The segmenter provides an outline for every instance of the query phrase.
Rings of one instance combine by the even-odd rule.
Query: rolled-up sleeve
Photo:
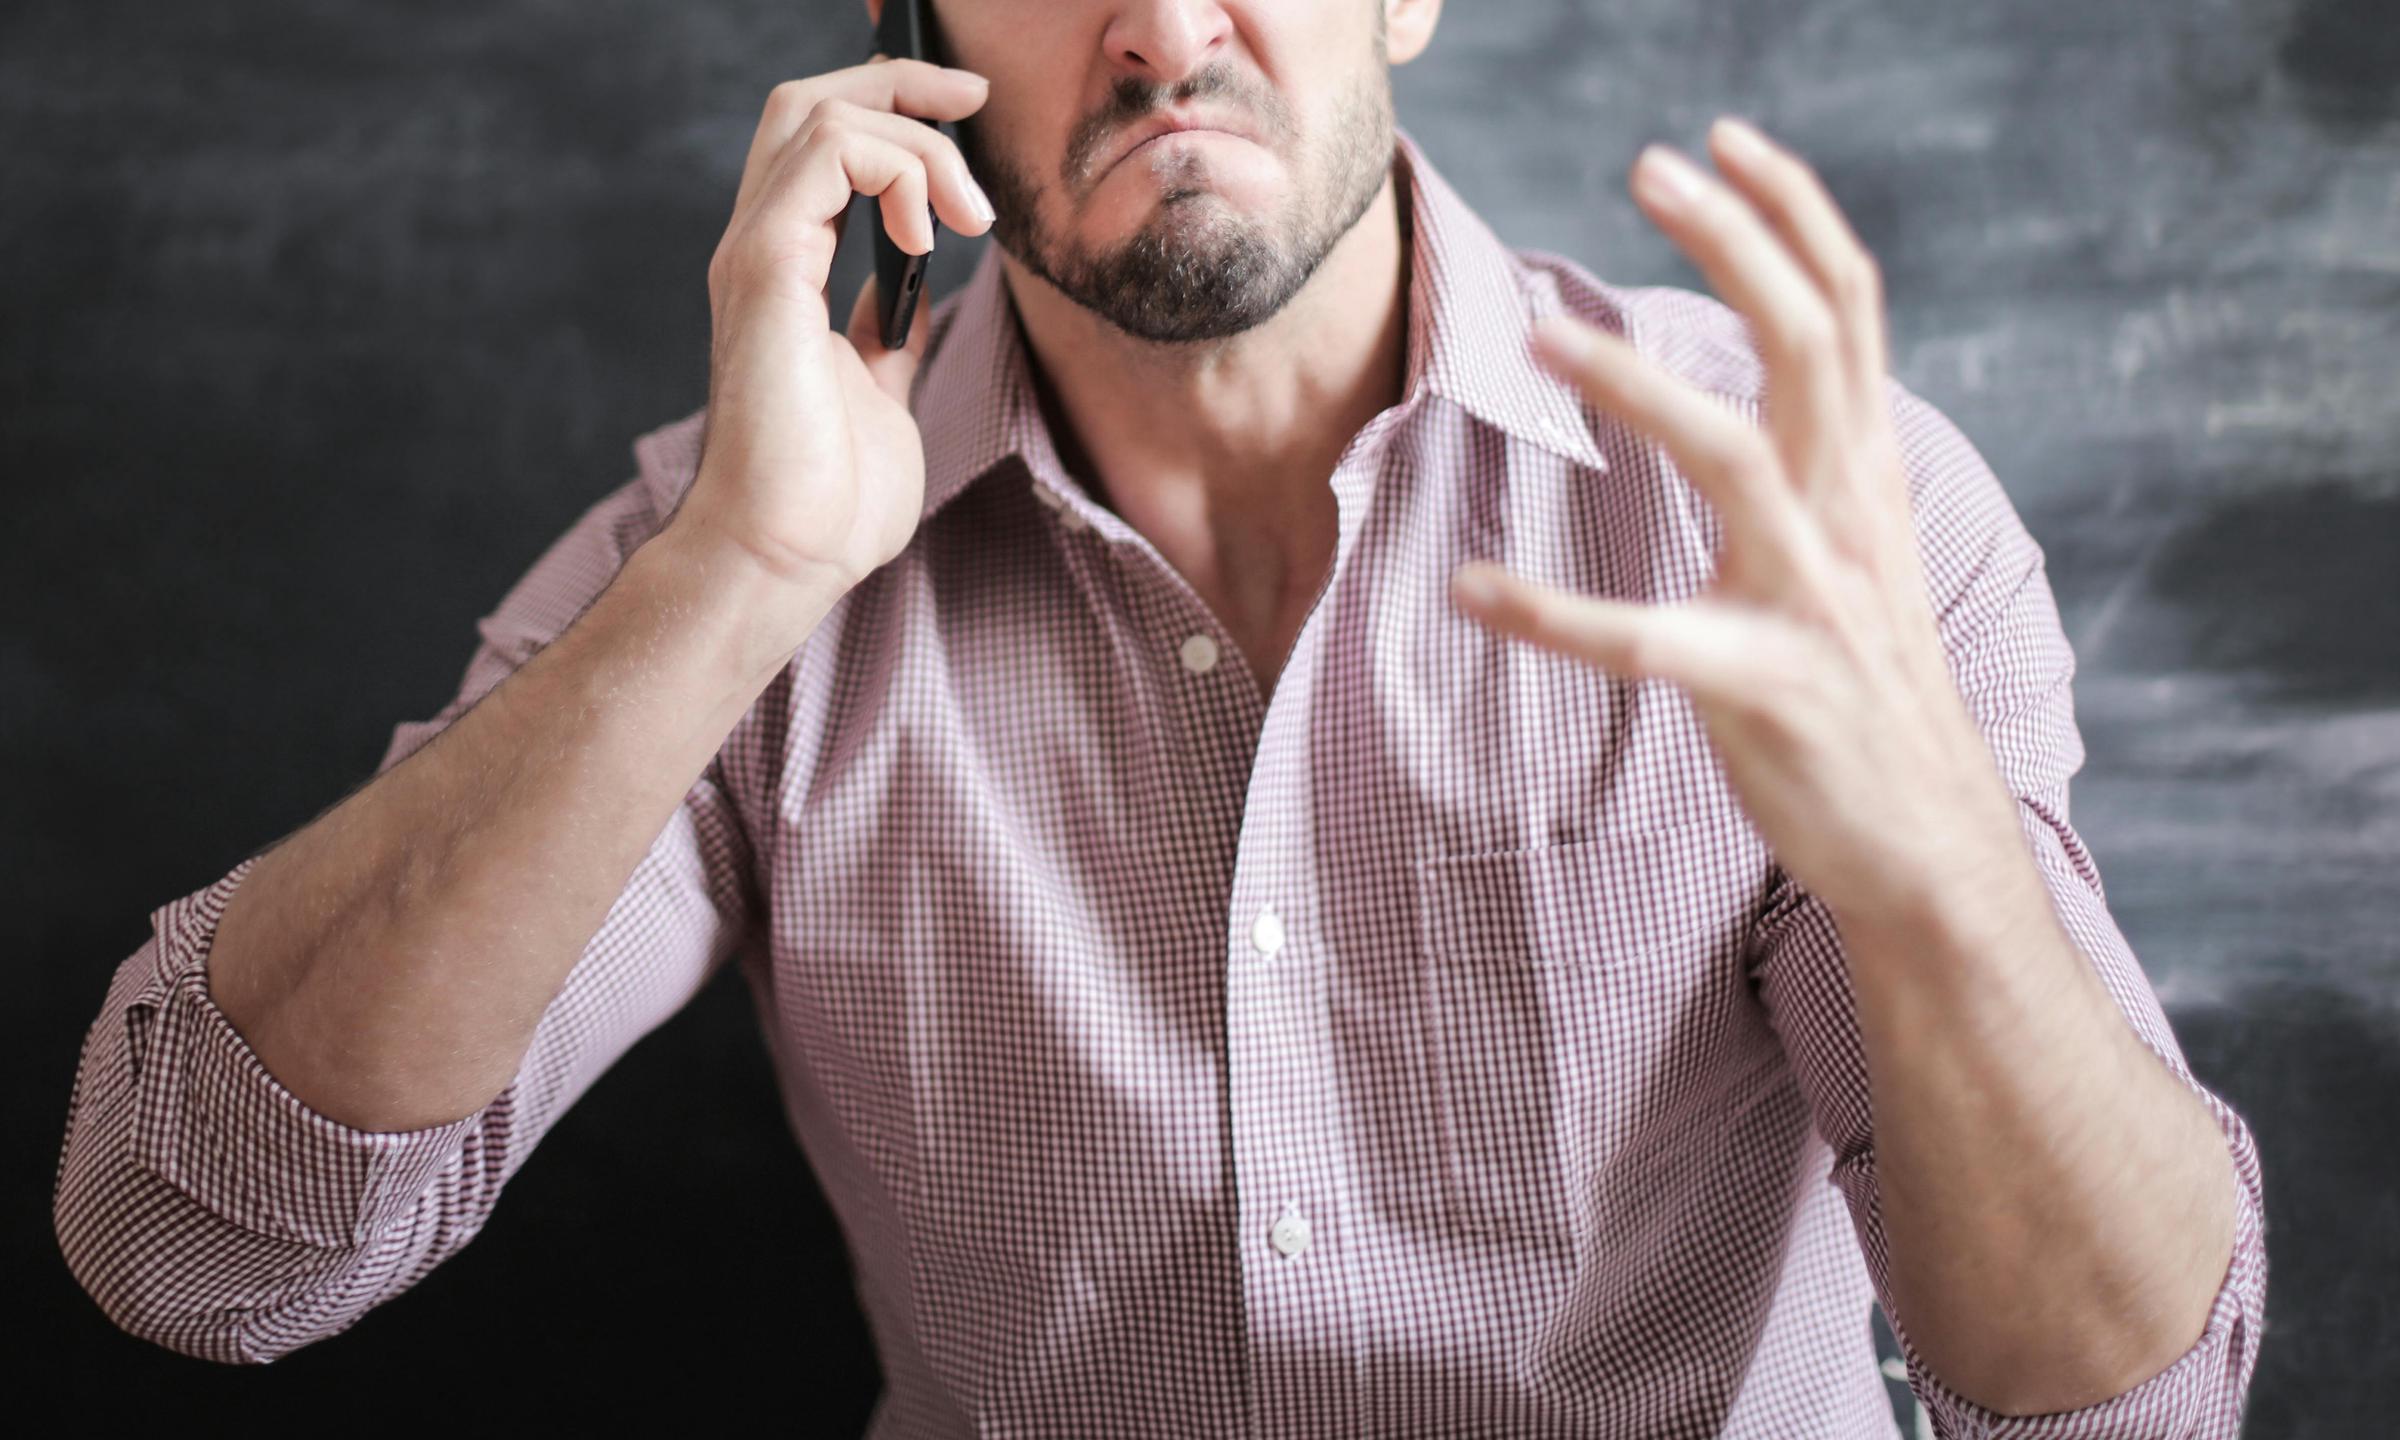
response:
[[[1842,941],[1828,906],[1781,873],[1753,937],[1752,961],[1768,1010],[1835,1159],[1834,1180],[1846,1199],[1873,1282],[1908,1364],[1909,1383],[1941,1435],[1953,1437],[2144,1437],[2236,1437],[2262,1333],[2267,1272],[2262,1178],[2257,1145],[2244,1118],[2192,1075],[2149,981],[2107,906],[2097,864],[2069,820],[2068,786],[2086,758],[2071,699],[2075,657],[2060,623],[2042,552],[1974,447],[1935,409],[1895,385],[1894,395],[1927,569],[1955,679],[2018,803],[2019,820],[2061,922],[2139,1038],[2215,1117],[2233,1162],[2237,1223],[2230,1259],[2201,1332],[2188,1350],[2155,1375],[2110,1399],[2071,1412],[2013,1417],[1979,1406],[1950,1390],[1919,1355],[1890,1292],[1865,1060]]]
[[[260,856],[150,913],[150,937],[117,967],[78,1061],[54,1192],[54,1225],[69,1268],[110,1318],[124,1330],[186,1354],[229,1363],[262,1363],[349,1327],[374,1306],[404,1291],[479,1232],[505,1184],[556,1120],[626,1049],[684,1005],[746,937],[756,915],[749,846],[718,759],[704,771],[651,846],[546,1012],[512,1082],[479,1112],[407,1134],[365,1132],[327,1119],[279,1083],[211,999],[206,966],[219,919]],[[638,481],[594,504],[478,626],[481,638],[456,695],[433,719],[398,724],[376,773],[389,770],[426,745],[579,616],[659,521]]]

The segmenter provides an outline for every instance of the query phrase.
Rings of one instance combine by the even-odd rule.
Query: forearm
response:
[[[838,593],[801,597],[670,528],[631,555],[612,582],[568,629],[425,747],[265,854],[228,905],[207,963],[211,996],[278,1080],[328,1118],[364,1130],[405,1131],[442,1123],[479,1109],[511,1079],[543,1013],[648,848],[727,735]]]
[[[1906,920],[1841,920],[1870,1078],[1877,1174],[1894,1301],[1924,1358],[1959,1395],[2008,1414],[2047,1413],[2106,1400],[2158,1372],[2196,1342],[2227,1270],[2236,1225],[2236,1183],[2224,1136],[2206,1108],[2137,1037],[2052,914],[2038,871],[2028,857],[1971,901],[1933,905]]]

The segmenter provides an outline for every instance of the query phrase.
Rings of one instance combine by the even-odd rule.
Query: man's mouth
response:
[[[1126,159],[1160,141],[1182,136],[1231,138],[1256,141],[1250,130],[1230,115],[1205,111],[1170,111],[1159,112],[1129,127],[1105,153],[1095,172],[1095,179],[1103,177]]]

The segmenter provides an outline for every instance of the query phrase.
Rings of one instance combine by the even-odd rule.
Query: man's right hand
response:
[[[906,401],[928,325],[896,354],[880,346],[870,281],[843,335],[830,330],[825,293],[841,221],[857,193],[879,196],[882,222],[903,248],[921,254],[933,244],[928,204],[955,231],[982,233],[990,217],[954,143],[914,117],[960,119],[985,103],[981,78],[908,60],[886,60],[776,87],[765,107],[729,226],[708,271],[714,330],[706,437],[694,480],[662,530],[626,554],[617,522],[649,503],[633,486],[587,516],[504,601],[499,626],[526,642],[526,657],[476,702],[486,649],[442,735],[268,851],[228,901],[203,958],[210,997],[277,1080],[328,1119],[365,1132],[409,1132],[455,1121],[489,1103],[520,1070],[542,1016],[633,876],[742,717],[838,597],[904,548],[922,513],[925,456]],[[662,949],[654,1002],[672,1004],[675,972]],[[710,963],[706,944],[675,952],[694,978]]]
[[[983,106],[989,84],[970,72],[880,57],[866,64],[780,85],[770,93],[747,163],[732,219],[708,270],[713,329],[709,407],[699,472],[667,527],[705,551],[753,563],[800,595],[842,594],[906,547],[921,515],[925,460],[907,394],[926,341],[926,296],[904,350],[885,351],[877,334],[873,279],[860,291],[843,334],[832,331],[825,292],[843,219],[856,193],[880,196],[880,220],[903,250],[924,254],[934,243],[928,204],[954,232],[979,235],[992,221],[990,205],[951,139],[911,116],[954,122]]]

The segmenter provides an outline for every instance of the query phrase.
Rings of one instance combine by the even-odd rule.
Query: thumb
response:
[[[878,318],[878,278],[870,275],[858,294],[845,333],[879,388],[906,407],[910,388],[925,351],[930,323],[930,287],[921,287],[906,346],[896,352],[883,347]]]

